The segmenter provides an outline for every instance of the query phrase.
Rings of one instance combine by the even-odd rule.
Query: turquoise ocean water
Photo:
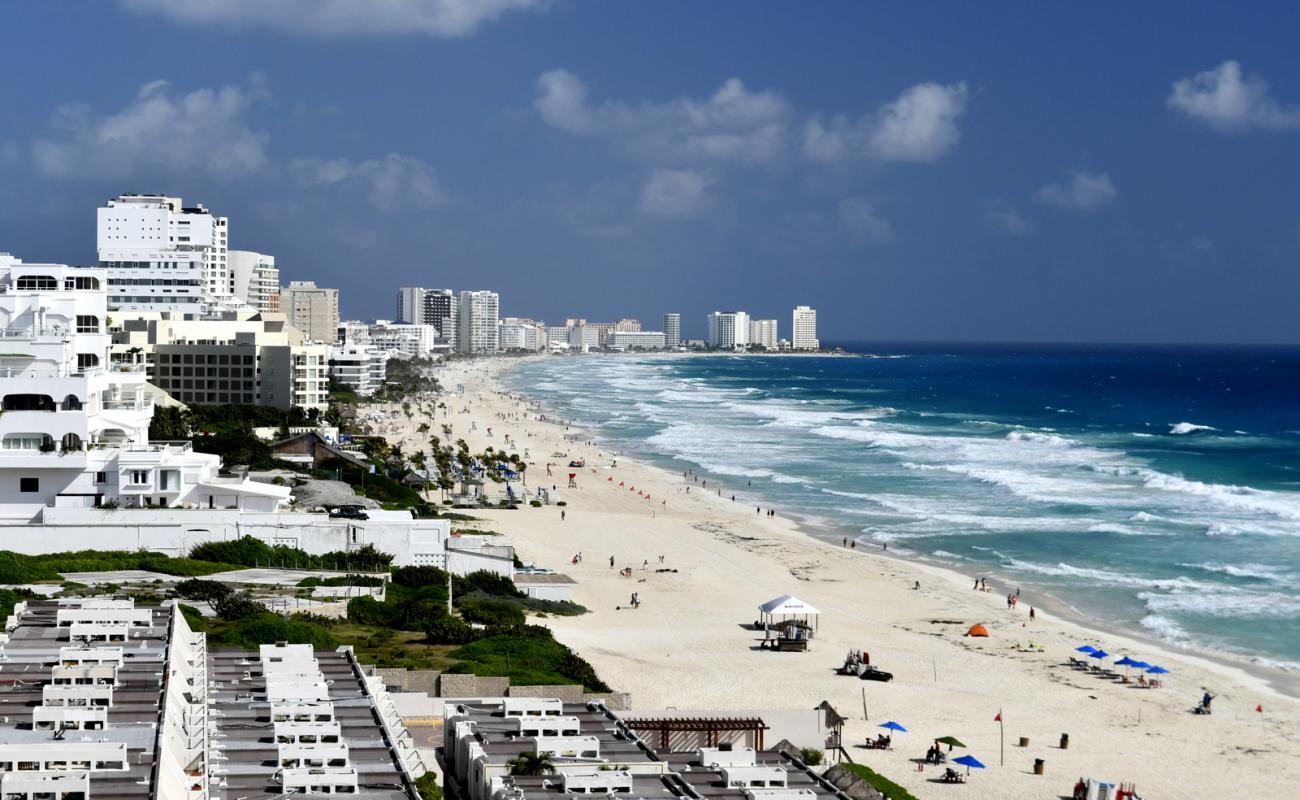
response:
[[[1096,622],[1124,624],[1175,644],[1245,654],[1264,664],[1300,664],[1300,350],[848,345],[862,352],[847,357],[625,356],[561,357],[531,361],[512,372],[506,384],[577,424],[591,427],[604,444],[680,472],[688,467],[738,492],[804,518],[829,531],[948,564],[970,575],[998,576],[1016,585],[1047,591]]]

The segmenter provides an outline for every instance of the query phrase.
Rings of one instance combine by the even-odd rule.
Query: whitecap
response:
[[[1185,435],[1203,431],[1214,431],[1218,429],[1207,425],[1201,425],[1188,422],[1180,422],[1171,426],[1169,433],[1172,435]]]

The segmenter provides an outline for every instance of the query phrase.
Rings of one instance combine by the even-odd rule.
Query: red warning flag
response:
[[[1258,713],[1262,713],[1262,704],[1257,706],[1255,710]]]
[[[995,721],[1002,722],[1002,714],[1000,710],[995,717]]]

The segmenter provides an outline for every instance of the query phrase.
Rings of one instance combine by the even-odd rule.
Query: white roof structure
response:
[[[767,615],[779,616],[786,615],[816,615],[820,613],[816,608],[788,593],[758,606],[760,612]]]

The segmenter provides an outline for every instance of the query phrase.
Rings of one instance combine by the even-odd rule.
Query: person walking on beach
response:
[[[1036,613],[1034,607],[1031,606],[1029,612],[1029,620],[1032,622],[1036,621]]]
[[[561,520],[564,521],[566,517],[566,512],[563,508],[561,511]]]
[[[974,584],[973,589],[974,590],[978,591],[979,587],[979,578],[975,578],[974,580]]]
[[[615,564],[615,557],[611,555],[609,559],[609,564],[611,569],[614,568]]]

